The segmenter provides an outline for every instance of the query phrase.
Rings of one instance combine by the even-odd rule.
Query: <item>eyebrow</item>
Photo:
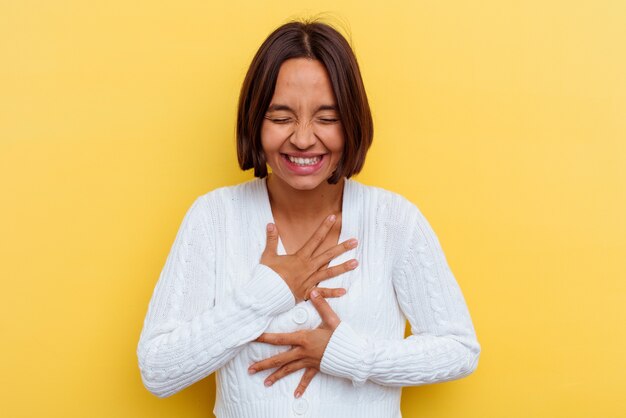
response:
[[[295,112],[292,108],[287,105],[281,104],[273,104],[268,107],[268,108],[267,112],[278,111],[289,111],[293,113],[295,113]],[[320,111],[327,110],[338,111],[337,106],[333,105],[321,105],[316,109],[315,113],[319,112]]]

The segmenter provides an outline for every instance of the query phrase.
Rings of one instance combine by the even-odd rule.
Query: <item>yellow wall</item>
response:
[[[253,176],[237,169],[234,142],[234,119],[238,90],[253,53],[270,31],[290,17],[328,11],[348,22],[374,111],[376,135],[364,172],[355,179],[402,193],[418,205],[434,227],[469,306],[482,349],[478,371],[463,380],[404,390],[402,409],[405,417],[625,417],[626,296],[626,3],[620,1],[515,0],[378,2],[365,8],[361,1],[276,1],[269,7],[258,1],[59,1],[5,0],[0,3],[0,242],[2,293],[0,308],[1,416],[10,417],[211,417],[215,391],[213,376],[168,399],[157,399],[143,388],[134,353],[149,299],[185,211],[197,196],[219,186],[238,183]]]

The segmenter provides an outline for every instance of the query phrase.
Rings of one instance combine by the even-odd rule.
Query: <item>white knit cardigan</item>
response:
[[[469,375],[477,368],[480,348],[462,292],[449,267],[437,237],[417,207],[401,195],[349,179],[344,182],[340,242],[355,237],[360,245],[331,261],[330,267],[355,257],[360,263],[356,269],[323,282],[324,287],[342,287],[347,289],[345,296],[326,299],[341,320],[328,343],[321,362],[321,369],[300,399],[293,395],[304,370],[296,371],[266,388],[263,381],[274,369],[250,375],[247,370],[250,365],[290,348],[252,341],[263,332],[289,332],[317,327],[322,321],[310,301],[296,303],[290,289],[277,273],[258,262],[265,246],[265,225],[273,220],[265,179],[256,178],[238,185],[218,188],[198,197],[186,213],[151,298],[137,348],[139,366],[145,387],[158,397],[167,397],[215,372],[217,376],[217,398],[214,412],[218,418],[346,417],[377,418],[400,417],[401,387],[454,380]],[[406,319],[411,323],[412,335],[404,339]],[[278,254],[286,254],[279,239]]]

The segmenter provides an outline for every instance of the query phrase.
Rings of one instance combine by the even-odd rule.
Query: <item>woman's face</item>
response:
[[[261,140],[267,163],[271,168],[273,174],[295,189],[302,190],[312,190],[324,182],[331,176],[342,156],[344,145],[344,135],[333,90],[326,69],[320,61],[304,58],[287,59],[280,67],[274,93],[262,124],[261,133]]]

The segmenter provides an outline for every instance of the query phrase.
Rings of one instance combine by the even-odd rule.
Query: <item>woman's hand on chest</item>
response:
[[[286,282],[293,294],[297,303],[303,300],[308,300],[309,294],[321,281],[329,279],[356,268],[359,264],[355,258],[333,267],[326,267],[332,259],[357,246],[357,239],[351,239],[336,245],[318,255],[314,255],[315,251],[324,241],[328,233],[336,220],[335,214],[325,219],[317,230],[301,248],[293,254],[277,255],[278,239],[278,231],[276,225],[268,223],[266,247],[262,255],[260,262],[275,271]],[[334,297],[343,295],[342,289],[334,289],[318,288],[323,297]]]

